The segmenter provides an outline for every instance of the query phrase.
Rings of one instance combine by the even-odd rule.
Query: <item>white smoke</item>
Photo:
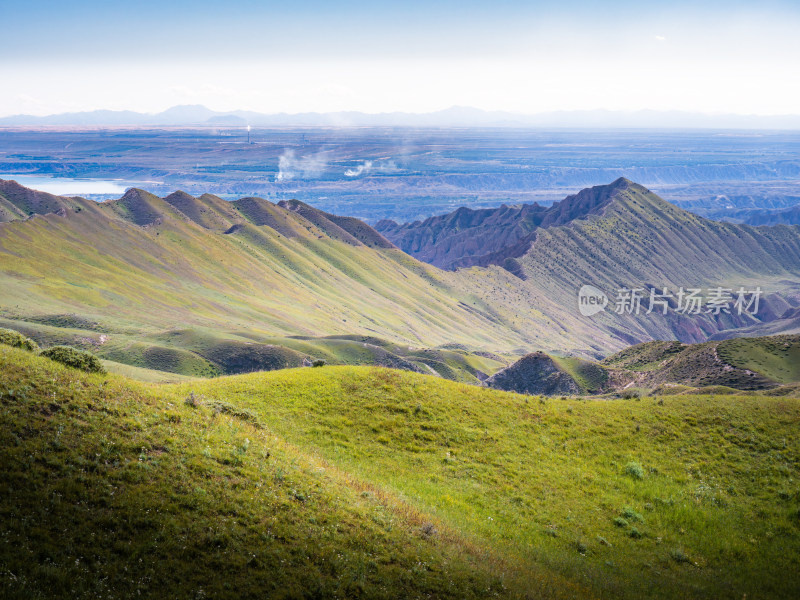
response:
[[[353,178],[368,174],[372,172],[385,173],[390,173],[398,171],[398,168],[396,164],[393,160],[388,160],[377,162],[366,160],[361,164],[356,166],[356,167],[345,170],[344,175],[347,177]]]
[[[365,161],[360,165],[359,165],[354,168],[347,169],[344,173],[346,177],[357,177],[365,173],[369,173],[373,167],[373,161]]]
[[[328,163],[326,153],[323,152],[298,158],[293,150],[287,148],[279,158],[278,169],[279,171],[275,178],[275,182],[283,182],[291,180],[297,177],[301,177],[307,179],[314,179],[320,177],[326,169]]]

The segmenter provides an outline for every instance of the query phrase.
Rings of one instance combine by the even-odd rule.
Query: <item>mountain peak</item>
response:
[[[621,177],[610,184],[596,186],[582,190],[577,194],[570,196],[559,202],[554,203],[548,210],[540,225],[542,227],[548,227],[566,225],[576,220],[585,218],[591,215],[603,213],[605,208],[623,193],[636,184],[625,178]]]
[[[119,216],[140,226],[146,227],[161,223],[166,215],[164,209],[170,206],[161,199],[155,195],[139,188],[129,188],[121,198],[102,203]]]
[[[387,220],[380,221],[374,228],[403,250],[419,259],[442,268],[449,269],[479,265],[497,264],[517,274],[516,264],[507,260],[517,258],[527,250],[539,229],[570,225],[576,221],[604,213],[611,204],[622,199],[632,190],[649,193],[646,189],[621,176],[611,183],[585,189],[547,207],[534,203],[514,206],[504,205],[494,209],[472,209],[461,207],[450,213],[432,217],[420,222],[400,224]]]
[[[24,219],[36,214],[63,213],[69,206],[69,199],[28,188],[13,180],[6,180],[0,179],[0,222]]]

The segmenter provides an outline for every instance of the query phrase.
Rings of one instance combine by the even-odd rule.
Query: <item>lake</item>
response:
[[[81,179],[35,175],[15,174],[0,174],[0,179],[13,180],[26,187],[53,194],[70,196],[75,195],[85,196],[100,195],[122,195],[129,188],[142,184],[135,182],[129,182],[121,180]]]

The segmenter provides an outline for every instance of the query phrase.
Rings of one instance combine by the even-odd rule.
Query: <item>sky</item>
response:
[[[528,114],[564,110],[675,110],[722,114],[786,115],[800,113],[800,4],[797,0],[658,2],[616,0],[594,1],[447,0],[361,1],[194,1],[0,0],[0,20],[5,24],[0,52],[0,116],[23,113],[38,115],[100,109],[158,112],[179,104],[202,104],[216,111],[249,110],[265,113],[353,110],[367,112],[430,112],[456,105]]]

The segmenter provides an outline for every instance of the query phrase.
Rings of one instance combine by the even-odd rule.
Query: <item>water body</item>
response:
[[[57,195],[77,196],[121,196],[127,189],[141,184],[119,180],[81,179],[35,175],[15,174],[0,174],[0,179],[13,180],[24,186],[41,191]]]

